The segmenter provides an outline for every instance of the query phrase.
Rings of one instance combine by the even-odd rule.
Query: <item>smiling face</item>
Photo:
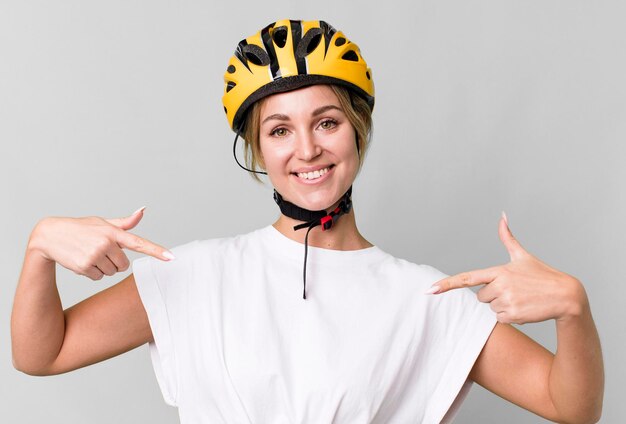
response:
[[[264,100],[260,110],[260,132],[259,137],[262,162],[275,189],[287,200],[305,209],[314,210],[328,209],[338,201],[353,183],[359,168],[359,159],[356,146],[356,134],[337,97],[331,88],[325,85],[315,85],[309,87],[270,96]]]

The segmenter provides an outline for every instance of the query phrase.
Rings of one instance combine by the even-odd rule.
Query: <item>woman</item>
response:
[[[549,267],[525,251],[510,233],[505,215],[499,223],[499,234],[512,259],[505,265],[448,277],[433,268],[396,259],[369,243],[358,231],[350,190],[366,154],[374,97],[373,78],[356,45],[325,22],[281,20],[240,42],[225,75],[224,106],[231,128],[245,139],[249,171],[268,173],[281,214],[273,225],[233,238],[190,242],[171,251],[130,233],[143,216],[143,208],[127,218],[46,218],[39,222],[31,234],[12,314],[12,342],[15,366],[28,374],[43,375],[62,373],[101,361],[149,342],[155,371],[166,401],[178,407],[182,423],[219,422],[443,422],[452,420],[472,381],[541,416],[560,422],[593,422],[599,419],[602,401],[603,368],[599,342],[583,286],[576,278]],[[116,285],[64,311],[55,285],[55,263],[95,280],[129,268],[123,247],[150,255],[133,262],[133,273]],[[555,356],[508,324],[552,320],[556,322],[558,346]],[[465,287],[484,284],[476,296]]]

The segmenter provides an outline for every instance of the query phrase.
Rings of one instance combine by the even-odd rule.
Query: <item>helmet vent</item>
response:
[[[317,33],[319,34],[316,34],[312,37],[310,42],[307,47],[307,55],[309,54],[316,49],[319,44],[321,40],[321,33]]]
[[[283,48],[286,44],[288,33],[287,27],[285,26],[280,26],[282,27],[275,28],[272,33],[272,38],[274,42],[279,48]]]
[[[371,80],[371,76],[369,72],[370,71],[366,71],[366,76],[368,80]]]
[[[335,41],[335,46],[339,47],[340,46],[344,45],[346,43],[346,39],[343,37],[338,37]]]
[[[227,83],[226,90],[227,93],[233,89],[236,85],[236,83],[231,81],[230,81]]]
[[[296,51],[296,55],[301,58],[302,58],[308,55],[316,49],[320,43],[322,35],[322,32],[320,28],[311,28],[304,36],[298,45]]]
[[[347,52],[342,56],[342,59],[350,61],[353,61],[358,62],[359,59],[358,56],[354,50],[351,50]]]
[[[256,45],[252,44],[248,44],[243,47],[243,52],[247,60],[258,66],[265,66],[269,65],[270,61],[268,54],[260,47]]]

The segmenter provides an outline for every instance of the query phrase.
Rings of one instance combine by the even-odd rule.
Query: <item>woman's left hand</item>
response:
[[[440,294],[456,288],[486,285],[477,292],[478,301],[490,304],[491,309],[496,313],[498,322],[520,324],[545,321],[551,319],[562,320],[579,316],[588,305],[586,293],[580,281],[572,276],[550,267],[525,250],[510,231],[504,212],[499,224],[499,236],[510,256],[511,261],[504,265],[461,273],[441,280],[434,284],[427,294]]]

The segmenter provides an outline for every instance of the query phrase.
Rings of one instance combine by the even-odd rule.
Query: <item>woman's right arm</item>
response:
[[[165,248],[125,231],[137,225],[144,213],[140,210],[129,217],[109,220],[96,217],[80,218],[45,218],[37,224],[30,237],[14,301],[11,323],[13,361],[16,369],[31,375],[52,375],[74,370],[118,355],[152,340],[152,335],[145,310],[138,293],[132,273],[119,283],[63,311],[56,283],[55,263],[94,280],[126,270],[131,265],[121,248],[126,248],[150,255],[162,260],[169,260],[168,252]]]

